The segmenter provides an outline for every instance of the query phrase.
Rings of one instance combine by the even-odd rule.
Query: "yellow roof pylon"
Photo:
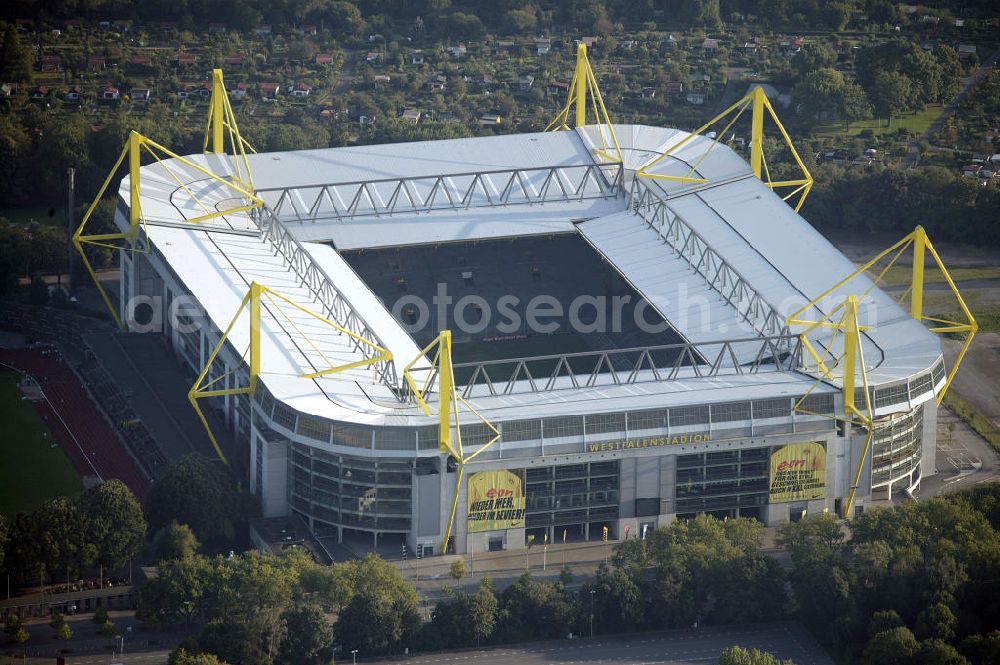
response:
[[[792,190],[783,195],[783,200],[787,201],[798,195],[794,209],[799,212],[813,184],[813,178],[799,155],[762,88],[758,86],[754,88],[744,97],[660,155],[643,165],[635,174],[639,177],[696,184],[710,182],[706,178],[696,175],[697,169],[740,118],[747,109],[751,109],[751,154],[750,165],[755,176],[762,180],[773,190],[780,188]],[[769,115],[778,129],[798,168],[802,174],[801,178],[779,181],[772,180],[763,151],[765,110]],[[677,176],[650,172],[651,168],[669,156],[674,154],[696,137],[728,117],[728,122],[684,176]]]
[[[132,130],[118,159],[99,190],[72,237],[72,241],[118,327],[124,329],[120,316],[100,282],[85,250],[86,245],[103,247],[117,250],[138,251],[136,242],[140,225],[145,229],[146,222],[141,203],[141,164],[143,152],[152,157],[177,184],[198,206],[204,214],[184,221],[195,224],[224,216],[262,207],[264,202],[239,182],[234,182],[221,177],[204,167],[176,154],[152,140]],[[87,234],[87,226],[96,208],[127,157],[130,181],[129,202],[129,231]],[[202,202],[164,161],[171,158],[230,189],[243,200],[244,204],[223,210],[218,210]]]
[[[450,456],[457,464],[456,486],[441,552],[446,552],[451,537],[465,465],[501,439],[499,430],[457,393],[451,356],[452,338],[450,330],[444,330],[404,368],[403,375],[418,404],[427,416],[434,415],[427,401],[433,379],[437,377],[439,444],[439,451]],[[492,438],[472,454],[466,455],[463,450],[458,412],[460,404],[475,415],[493,434]],[[426,376],[419,386],[412,371],[416,363],[423,357],[431,357],[431,366],[417,370],[426,372]],[[454,438],[451,434],[454,426]]]
[[[616,162],[623,162],[622,153],[594,73],[587,56],[587,46],[581,42],[577,48],[576,66],[570,85],[566,104],[552,122],[546,127],[545,131],[557,131],[570,129],[569,122],[571,110],[575,111],[575,128],[587,127],[588,100],[594,117],[602,146],[595,149],[596,154],[606,160]],[[613,145],[614,153],[610,152]]]
[[[312,379],[352,369],[393,360],[391,352],[344,328],[327,318],[305,307],[272,289],[257,282],[253,282],[229,324],[206,361],[205,365],[188,394],[189,401],[197,413],[220,459],[225,462],[226,458],[199,404],[199,399],[245,394],[253,397],[261,369],[261,305],[265,304],[276,319],[280,314],[285,322],[295,333],[296,338],[305,342],[329,367],[301,374],[299,378]],[[370,348],[374,353],[372,357],[345,364],[336,364],[298,327],[281,307],[290,306],[335,330]],[[225,382],[229,376],[239,371],[240,366],[205,382],[217,357],[238,321],[247,309],[249,313],[250,342],[244,353],[244,360],[249,353],[249,385],[226,388],[214,388],[220,381]]]
[[[245,189],[253,191],[254,185],[247,155],[247,149],[252,153],[256,152],[240,133],[225,85],[222,69],[214,69],[212,77],[212,91],[210,100],[208,117],[202,151],[222,155],[231,153],[233,158],[233,179]]]

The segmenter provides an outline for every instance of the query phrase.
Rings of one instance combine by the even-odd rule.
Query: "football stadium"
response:
[[[423,555],[523,548],[533,543],[645,537],[649,529],[699,514],[753,517],[768,525],[828,512],[846,516],[916,490],[934,470],[937,405],[957,367],[945,367],[937,333],[975,334],[975,321],[928,321],[921,308],[924,260],[941,262],[920,227],[859,269],[797,213],[813,182],[759,87],[698,131],[612,123],[582,45],[567,104],[548,131],[449,140],[256,154],[239,132],[220,71],[215,72],[204,153],[181,156],[134,132],[123,149],[114,231],[91,234],[88,215],[74,238],[78,248],[101,244],[121,250],[119,292],[105,297],[123,328],[164,335],[193,382],[190,397],[223,458],[243,455],[264,516],[299,515],[314,531],[379,547],[402,544]],[[913,283],[899,303],[879,287],[880,275],[902,256],[913,265]],[[766,162],[764,130],[782,142],[785,169]]]

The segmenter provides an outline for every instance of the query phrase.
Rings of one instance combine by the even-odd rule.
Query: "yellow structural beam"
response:
[[[796,211],[800,210],[813,185],[813,178],[798,153],[762,88],[758,86],[754,88],[743,98],[733,104],[707,123],[690,134],[663,153],[642,166],[635,174],[640,177],[685,183],[706,183],[710,181],[697,174],[697,170],[716,146],[736,123],[747,109],[751,109],[751,146],[750,165],[754,174],[761,179],[773,190],[792,188],[782,196],[787,201],[798,195],[798,199],[794,206]],[[803,177],[789,180],[776,181],[771,178],[763,151],[765,112],[769,115],[782,137]],[[649,170],[667,157],[675,154],[696,137],[727,118],[730,120],[690,168],[686,175],[680,176],[654,173]]]
[[[799,333],[803,346],[815,363],[815,368],[810,368],[817,376],[817,381],[796,403],[793,409],[797,412],[830,417],[801,408],[804,402],[819,384],[839,378],[841,383],[843,406],[842,414],[832,417],[848,426],[857,426],[866,430],[866,437],[844,512],[844,517],[851,517],[857,489],[872,442],[874,427],[874,417],[864,357],[861,333],[869,327],[860,325],[858,313],[859,297],[850,295],[827,315],[814,321],[789,317],[788,324],[806,327]],[[824,344],[826,350],[820,355],[808,337],[817,329],[831,330],[831,339]],[[860,408],[856,403],[856,392],[858,387],[863,388],[864,404]],[[843,350],[839,358],[832,357],[832,350],[839,346]],[[837,336],[843,336],[842,344],[838,343]]]
[[[439,443],[439,452],[447,455],[456,461],[457,469],[455,490],[441,552],[446,552],[451,537],[465,465],[490,447],[500,439],[500,431],[458,394],[456,389],[451,356],[452,340],[451,330],[444,330],[404,368],[403,375],[418,404],[427,416],[435,415],[428,402],[434,379],[437,378]],[[492,431],[492,438],[472,454],[466,455],[462,447],[461,430],[458,413],[460,405],[473,414]],[[427,374],[419,385],[413,374],[414,367],[419,360],[426,357],[431,359],[431,366],[417,369]]]
[[[240,133],[224,81],[223,70],[214,68],[212,78],[212,89],[209,106],[208,118],[202,151],[222,155],[231,153],[233,158],[233,172],[232,177],[242,188],[253,191],[254,185],[247,155],[248,150],[252,153],[256,152]]]
[[[546,127],[545,131],[557,131],[570,129],[569,122],[571,111],[574,111],[574,127],[581,128],[587,125],[588,101],[600,136],[601,146],[594,151],[605,160],[623,162],[621,149],[594,73],[588,58],[586,45],[582,42],[577,45],[576,65],[569,89],[566,104],[550,124]]]
[[[910,297],[910,314],[918,321],[931,324],[930,331],[938,334],[965,333],[965,339],[961,350],[947,376],[946,383],[937,396],[937,404],[942,402],[978,330],[978,325],[951,276],[923,228],[919,225],[913,231],[835,284],[787,318],[789,324],[802,323],[799,319],[806,311],[842,288],[860,275],[871,272],[874,277],[866,290],[858,296],[859,301],[867,297],[876,286],[881,283],[888,272],[907,251],[912,249],[911,284],[900,297],[901,305],[906,296]],[[928,316],[924,312],[923,302],[925,287],[925,260],[928,252],[952,292],[964,322]]]
[[[188,394],[189,401],[196,412],[221,460],[227,462],[226,458],[199,403],[199,399],[246,394],[252,397],[255,393],[258,377],[262,370],[261,359],[261,330],[262,304],[267,306],[270,314],[276,319],[282,320],[295,332],[296,338],[310,347],[329,366],[323,369],[301,374],[299,378],[312,379],[360,367],[393,360],[391,352],[305,307],[274,290],[257,282],[253,282],[229,324],[210,354],[202,370]],[[336,331],[375,351],[372,357],[349,363],[339,364],[330,359],[292,320],[284,309],[287,305]],[[248,385],[229,388],[215,388],[216,384],[239,371],[237,367],[206,382],[208,375],[220,352],[243,313],[249,310],[249,342],[248,349],[250,374]]]
[[[109,296],[98,279],[92,264],[85,250],[85,246],[103,247],[116,250],[137,251],[136,244],[140,226],[145,227],[145,218],[142,212],[141,197],[141,165],[143,153],[152,157],[189,197],[198,204],[204,214],[184,221],[195,224],[226,215],[233,214],[264,206],[263,200],[237,182],[230,181],[213,173],[204,167],[176,154],[152,140],[132,130],[117,161],[109,173],[73,235],[72,242],[118,327],[124,329],[123,323]],[[116,174],[126,159],[128,163],[129,185],[129,231],[91,234],[87,232],[87,226]],[[177,175],[164,159],[171,158],[230,189],[246,202],[246,204],[223,210],[215,210],[201,201]]]

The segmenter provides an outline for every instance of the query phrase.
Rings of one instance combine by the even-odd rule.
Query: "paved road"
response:
[[[516,663],[526,665],[546,663],[603,665],[652,664],[676,665],[694,663],[705,664],[715,662],[723,649],[735,645],[769,651],[782,659],[792,659],[798,665],[833,665],[833,661],[802,626],[793,622],[782,623],[638,634],[625,636],[567,640],[485,649],[436,653],[405,658],[399,657],[363,662],[368,663],[408,663],[424,665],[482,665]],[[350,662],[349,655],[340,655],[339,662]]]

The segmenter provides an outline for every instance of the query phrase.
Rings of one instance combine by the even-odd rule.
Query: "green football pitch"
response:
[[[82,482],[66,455],[50,434],[45,423],[30,403],[23,400],[17,386],[20,376],[13,372],[0,370],[0,513],[9,515],[34,509],[46,499],[57,495],[74,495],[83,490]]]

